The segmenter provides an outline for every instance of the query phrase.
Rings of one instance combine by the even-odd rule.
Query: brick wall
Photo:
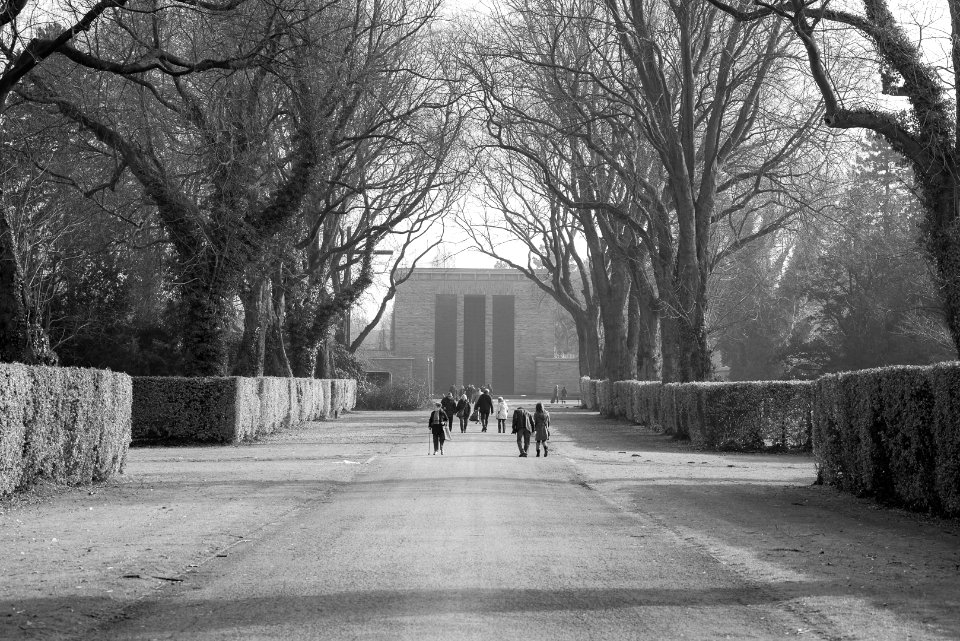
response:
[[[546,398],[552,396],[555,385],[566,386],[569,399],[573,397],[579,397],[580,389],[580,382],[579,361],[574,359],[536,358],[536,393]]]
[[[497,381],[463,381],[463,295],[485,295],[487,299],[485,307],[486,377],[490,378],[492,371],[492,295],[514,295],[515,304],[514,367],[515,365],[515,394],[531,394],[537,391],[537,359],[554,357],[556,302],[520,273],[507,269],[418,269],[398,290],[394,308],[393,355],[413,358],[413,372],[415,377],[425,381],[430,374],[427,359],[434,356],[434,303],[437,294],[454,294],[458,296],[457,325],[457,380],[449,383],[490,384],[496,394]],[[578,379],[577,375],[571,379],[575,384]]]
[[[409,380],[414,378],[414,371],[415,359],[407,357],[394,357],[374,356],[366,358],[371,366],[371,371],[385,371],[391,374],[393,383],[399,380]]]

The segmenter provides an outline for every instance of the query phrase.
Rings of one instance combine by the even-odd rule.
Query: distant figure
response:
[[[552,398],[550,403],[557,404],[559,400],[560,391],[560,389],[559,385],[555,385]]]
[[[560,399],[562,404],[566,404],[567,394],[568,394],[566,386],[565,385],[561,388],[560,393]]]
[[[461,433],[465,433],[468,421],[471,411],[471,405],[466,394],[462,394],[456,406],[456,413],[460,422]]]
[[[475,401],[476,387],[472,384],[467,384],[463,393],[466,394],[468,402],[474,405]]]
[[[544,453],[544,457],[548,456],[548,448],[547,444],[550,434],[549,428],[550,424],[550,417],[548,412],[544,409],[543,404],[538,402],[533,415],[534,430],[536,446],[536,456],[540,457],[540,448],[542,442]]]
[[[456,386],[457,385],[451,384],[449,388],[448,389],[448,393],[452,396],[458,396],[458,390]]]
[[[527,452],[533,427],[533,418],[530,413],[521,407],[519,407],[513,412],[512,426],[512,430],[517,436],[517,444],[520,452],[519,457],[527,457]]]
[[[453,422],[453,418],[457,410],[457,403],[452,393],[448,392],[441,401],[441,406],[447,417],[447,421],[448,429],[452,431]]]
[[[493,401],[487,389],[483,389],[476,403],[476,408],[479,414],[480,422],[482,427],[481,432],[486,432],[490,415],[493,410]]]
[[[428,426],[432,433],[434,450],[433,453],[435,456],[438,450],[443,456],[443,446],[445,438],[446,414],[441,407],[441,403],[437,402],[434,409],[431,413],[428,422]]]
[[[496,416],[498,423],[498,433],[505,433],[505,423],[508,416],[509,409],[506,402],[504,400],[502,396],[497,398]]]

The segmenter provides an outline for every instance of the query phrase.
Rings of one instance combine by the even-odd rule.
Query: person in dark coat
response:
[[[452,432],[453,420],[454,416],[457,411],[457,403],[452,393],[448,392],[441,401],[441,406],[447,417],[447,424]]]
[[[550,417],[548,412],[544,409],[543,404],[538,402],[533,415],[534,431],[536,447],[536,456],[539,457],[541,444],[543,445],[544,457],[548,456],[548,448],[547,444],[550,434],[549,430],[550,422]]]
[[[483,389],[476,403],[476,407],[479,414],[480,422],[482,427],[481,432],[486,432],[490,414],[493,412],[493,400],[487,389]]]
[[[561,404],[566,404],[567,397],[568,393],[565,385],[561,388],[560,392],[560,396]]]
[[[527,457],[527,451],[530,442],[530,438],[534,425],[533,418],[529,412],[521,407],[519,407],[513,412],[512,425],[512,430],[517,436],[517,444],[520,452],[519,457]]]
[[[472,408],[466,394],[462,394],[456,406],[456,413],[459,418],[461,433],[465,433],[467,425]]]
[[[433,453],[435,456],[438,450],[443,456],[443,445],[445,441],[446,414],[442,408],[441,403],[437,402],[435,406],[434,410],[432,411],[428,420],[428,426],[432,433],[434,449]]]

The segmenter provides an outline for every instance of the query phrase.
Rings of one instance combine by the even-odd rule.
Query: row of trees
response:
[[[144,373],[329,375],[339,320],[373,281],[376,255],[394,251],[393,268],[408,258],[407,245],[435,231],[439,218],[456,200],[465,175],[458,145],[463,121],[458,89],[444,69],[445,43],[436,30],[439,4],[433,0],[341,1],[274,0],[174,1],[139,0],[95,3],[69,28],[38,24],[24,1],[4,3],[5,80],[40,50],[47,59],[10,85],[3,111],[3,230],[6,304],[1,308],[7,335],[5,360],[53,361],[42,337],[50,336],[69,363],[105,364],[93,355],[97,342],[115,345],[107,364]]]
[[[478,20],[441,21],[439,0],[111,0],[65,5],[46,25],[37,21],[38,2],[8,0],[0,5],[2,131],[0,240],[0,359],[107,366],[140,373],[330,375],[335,355],[356,350],[413,266],[442,239],[442,227],[468,192],[484,206],[459,220],[475,248],[526,273],[574,319],[582,372],[593,376],[688,381],[710,377],[717,346],[735,378],[808,376],[825,370],[937,358],[960,345],[956,213],[956,77],[958,38],[941,66],[924,63],[924,42],[910,38],[883,0],[863,0],[861,12],[844,12],[820,1],[506,0]],[[352,338],[341,323],[385,262],[389,283],[371,323]],[[837,134],[852,128],[876,132],[855,163],[863,139]],[[882,92],[908,100],[900,113],[876,97]],[[960,5],[950,0],[951,29],[960,34]],[[523,246],[527,261],[502,248],[505,238]],[[913,250],[918,229],[926,256]]]
[[[719,348],[733,378],[807,377],[824,371],[949,358],[960,345],[953,291],[958,285],[956,234],[956,105],[944,92],[955,84],[958,39],[947,40],[949,55],[941,67],[923,62],[925,42],[911,40],[883,0],[864,0],[861,13],[835,11],[828,2],[675,2],[671,0],[510,0],[486,23],[472,32],[465,62],[475,85],[480,123],[477,146],[485,150],[482,194],[492,213],[483,227],[464,222],[479,250],[510,262],[501,242],[504,234],[527,245],[531,259],[513,262],[571,313],[579,331],[582,374],[616,379],[645,378],[681,381],[708,379],[713,363],[708,341]],[[836,135],[851,127],[874,132],[861,163],[851,161],[866,139]],[[907,98],[909,110],[885,112],[882,94]],[[948,2],[953,33],[960,33],[960,4]],[[926,251],[926,264],[916,249],[918,228]]]

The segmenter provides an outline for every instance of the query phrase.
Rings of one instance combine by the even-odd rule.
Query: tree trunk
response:
[[[600,349],[596,318],[597,310],[573,315],[578,339],[578,355],[580,375],[595,378],[600,376]]]
[[[31,365],[57,365],[57,356],[50,347],[47,335],[39,324],[31,324],[29,317],[29,300],[17,251],[16,239],[3,211],[0,211],[0,362],[20,362]]]
[[[936,282],[945,322],[953,340],[956,352],[960,356],[960,220],[957,201],[960,200],[960,187],[950,184],[946,188],[936,189],[928,186],[929,197],[923,230],[925,246],[929,258],[933,264]]]
[[[659,307],[660,329],[661,379],[665,383],[681,381],[680,368],[679,339],[679,319],[673,308],[669,305],[669,301],[664,301],[663,291],[661,297],[661,303]]]
[[[288,377],[294,377],[286,349],[284,331],[286,324],[286,305],[285,292],[279,279],[271,284],[271,301],[265,360],[265,372],[267,376]]]
[[[634,279],[630,300],[630,313],[629,317],[631,338],[629,352],[633,357],[631,377],[640,380],[656,380],[658,376],[656,358],[657,322],[656,299],[649,287],[639,283]]]
[[[236,363],[233,369],[234,375],[257,377],[264,375],[266,339],[270,324],[271,282],[269,278],[261,276],[254,279],[254,282],[241,289],[241,298],[244,308],[244,331]]]
[[[315,374],[317,378],[325,378],[327,379],[335,377],[332,355],[331,340],[329,337],[325,337],[319,344],[317,349],[315,361]]]
[[[317,316],[318,306],[314,300],[305,295],[303,300],[297,301],[288,311],[285,327],[289,345],[289,354],[292,371],[294,376],[308,378],[313,377],[317,364],[318,345],[321,337],[315,330],[314,324]]]
[[[181,292],[184,315],[183,343],[184,371],[185,376],[226,376],[227,370],[228,352],[226,338],[226,324],[230,312],[229,295],[222,287],[212,286],[203,282],[202,278],[195,278],[183,285]]]
[[[309,341],[297,340],[303,336],[290,336],[291,347],[290,351],[291,355],[290,362],[293,376],[303,378],[312,378],[317,368],[318,354],[320,347],[315,343]]]
[[[605,291],[601,289],[598,297],[604,336],[603,352],[601,368],[603,377],[613,381],[625,380],[627,372],[630,368],[629,364],[634,358],[627,348],[627,324],[625,314],[630,285],[627,269],[618,261],[611,262],[610,287]]]

